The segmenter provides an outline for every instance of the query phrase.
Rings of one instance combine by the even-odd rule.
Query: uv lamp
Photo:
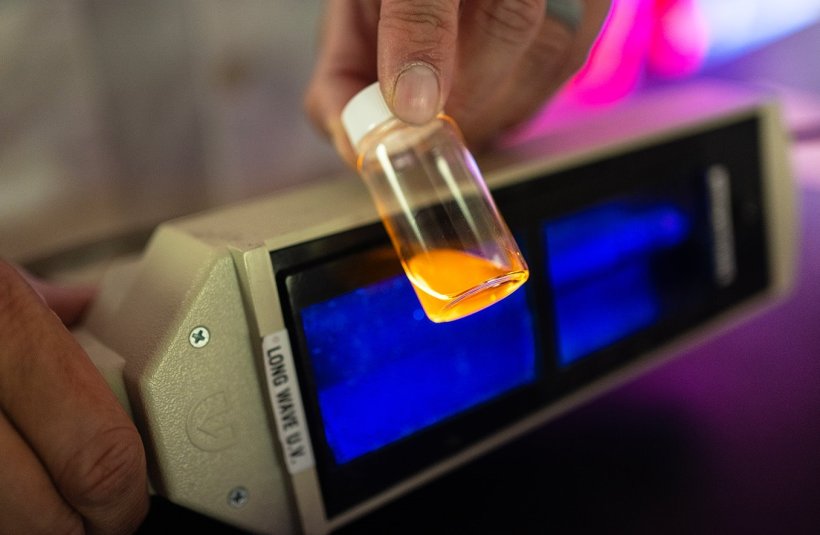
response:
[[[161,224],[138,259],[112,268],[104,275],[99,296],[77,336],[141,431],[146,446],[152,490],[172,502],[249,531],[276,534],[325,534],[541,425],[560,414],[648,370],[688,346],[776,302],[792,285],[795,253],[795,192],[787,165],[786,140],[776,102],[720,87],[692,86],[648,95],[598,116],[558,127],[536,140],[503,150],[481,163],[493,195],[531,267],[531,280],[514,294],[483,311],[452,323],[434,324],[425,318],[364,187],[356,177],[348,175]]]

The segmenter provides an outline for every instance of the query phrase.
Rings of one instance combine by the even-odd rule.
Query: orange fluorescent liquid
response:
[[[436,249],[413,256],[405,263],[405,269],[426,314],[433,322],[445,322],[455,320],[476,312],[489,306],[509,295],[528,279],[528,269],[519,254],[512,254],[508,257],[509,267],[500,266],[486,259],[462,251],[449,249]]]

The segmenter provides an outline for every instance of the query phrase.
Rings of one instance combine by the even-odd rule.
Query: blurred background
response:
[[[302,111],[302,98],[313,64],[322,2],[244,0],[238,1],[196,0],[117,2],[94,0],[33,1],[9,0],[0,3],[0,256],[30,265],[74,251],[74,260],[115,247],[139,247],[157,222],[346,171],[328,143],[312,129]],[[819,125],[820,76],[814,62],[820,47],[820,0],[615,0],[608,22],[585,67],[517,139],[535,136],[559,116],[568,117],[618,104],[654,86],[711,76],[765,86],[787,97],[790,120],[798,137],[812,137]]]
[[[509,138],[511,143],[536,137],[556,122],[609,109],[661,86],[716,80],[756,87],[775,94],[783,104],[802,209],[797,287],[792,299],[665,366],[567,416],[537,432],[351,526],[346,532],[401,533],[541,533],[545,526],[558,532],[659,533],[820,533],[820,307],[820,0],[615,0],[608,21],[585,66],[532,122]],[[0,3],[0,256],[53,276],[119,253],[139,251],[156,224],[174,217],[276,191],[348,171],[302,113],[302,97],[312,69],[322,3],[297,0],[143,0],[138,2],[6,0]],[[144,531],[163,530],[168,506],[158,503]],[[528,517],[530,529],[515,529],[508,519]],[[438,532],[428,521],[433,517],[452,519]],[[509,489],[533,489],[511,496]]]

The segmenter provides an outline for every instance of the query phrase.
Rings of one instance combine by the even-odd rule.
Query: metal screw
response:
[[[239,486],[232,489],[228,494],[228,502],[231,507],[237,508],[241,508],[248,502],[249,498],[249,493],[247,489],[243,487]]]
[[[201,348],[208,344],[210,337],[210,333],[208,329],[204,326],[198,326],[193,329],[189,335],[189,341],[191,345],[195,348]]]

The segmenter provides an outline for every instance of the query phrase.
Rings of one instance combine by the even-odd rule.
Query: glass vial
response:
[[[383,99],[378,83],[374,83],[353,97],[342,112],[342,121],[357,155],[357,168],[368,188],[401,262],[427,316],[434,322],[452,321],[481,310],[511,294],[527,280],[530,271],[506,224],[499,213],[474,159],[464,145],[460,131],[451,118],[443,115],[424,125],[411,125],[394,117]]]

